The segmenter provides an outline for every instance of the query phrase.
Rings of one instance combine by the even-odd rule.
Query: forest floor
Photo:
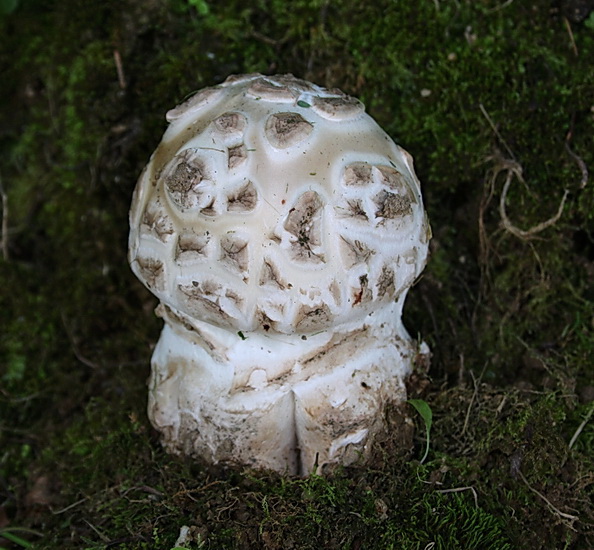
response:
[[[417,2],[342,0],[228,0],[107,0],[103,2],[6,0],[0,2],[0,398],[0,549],[172,549],[256,549],[594,549],[594,180],[594,11],[592,0],[440,0]],[[433,414],[429,453],[424,463],[425,424],[408,403],[398,411],[411,417],[417,429],[406,437],[397,430],[375,445],[371,462],[297,479],[243,468],[210,467],[165,453],[145,414],[150,357],[162,326],[153,311],[158,302],[130,272],[127,260],[128,211],[135,182],[166,127],[164,113],[197,89],[221,83],[230,73],[288,73],[358,97],[389,135],[413,155],[433,233],[428,266],[406,301],[404,321],[411,334],[428,342],[433,357],[410,378],[409,397],[426,401]]]

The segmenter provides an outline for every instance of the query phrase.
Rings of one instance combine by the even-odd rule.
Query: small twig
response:
[[[486,362],[477,380],[474,375],[473,371],[469,371],[473,381],[474,391],[470,402],[468,407],[464,424],[462,432],[462,436],[464,434],[468,426],[469,419],[472,407],[477,396],[479,391],[479,386],[487,367]]]
[[[503,9],[504,9],[513,3],[514,0],[506,0],[504,3],[491,9],[487,10],[487,13],[494,13]]]
[[[1,236],[1,240],[0,240],[3,257],[5,261],[9,261],[8,231],[8,213],[9,215],[8,199],[7,195],[4,190],[1,175],[0,178],[0,198],[2,205],[2,217]]]
[[[565,16],[564,18],[564,22],[568,33],[570,38],[571,45],[575,55],[578,56],[579,54],[577,47],[571,27],[569,20]]]
[[[494,133],[503,145],[512,159],[515,161],[516,160],[514,155],[510,148],[498,130],[496,126],[486,110],[482,103],[479,103],[479,107],[483,115],[486,119]]]
[[[584,419],[575,432],[570,441],[568,447],[570,450],[573,446],[586,425],[591,418],[594,412],[594,402],[590,408]]]
[[[422,480],[420,477],[418,470],[417,470],[416,474],[418,481],[427,485],[439,485],[439,486],[443,485],[443,482],[439,481],[430,481]]]
[[[518,470],[518,474],[522,480],[530,490],[544,501],[552,512],[560,517],[570,521],[568,527],[575,531],[577,530],[573,527],[573,522],[579,520],[579,517],[568,514],[561,511],[557,508],[541,493],[537,490],[532,487],[521,471]]]
[[[470,402],[467,409],[465,420],[461,434],[464,435],[468,426],[470,414],[475,400],[478,393],[478,386],[477,381],[472,371],[469,371],[473,381],[474,389]]]
[[[85,357],[81,354],[77,345],[75,342],[74,337],[70,328],[63,313],[62,314],[62,321],[71,344],[73,352],[76,358],[82,363],[91,368],[96,369],[100,368],[98,364],[93,362]]]
[[[569,143],[572,137],[572,133],[570,129],[566,137],[565,143],[565,147],[570,156],[576,161],[581,172],[582,177],[580,182],[579,189],[583,189],[586,187],[589,177],[588,169],[587,166],[581,157],[578,156],[570,147]]]
[[[507,395],[503,395],[502,399],[496,410],[496,414],[499,415],[500,415],[507,400]]]
[[[104,543],[109,543],[110,539],[96,527],[95,526],[85,519],[82,520],[87,524],[100,538]]]
[[[575,488],[576,486],[580,488],[580,490],[594,483],[594,473],[589,473],[584,475],[583,475],[576,479],[569,487],[571,489]]]
[[[89,498],[85,497],[69,505],[64,508],[57,511],[52,510],[52,514],[55,515],[59,515],[79,505],[84,502]]]
[[[506,199],[509,188],[515,172],[509,169],[500,199],[499,211],[504,229],[516,236],[523,239],[528,239],[541,232],[547,228],[555,224],[560,218],[569,192],[565,190],[557,212],[554,216],[549,219],[534,226],[527,230],[523,230],[515,226],[510,220],[506,211]]]
[[[18,397],[7,397],[4,401],[11,403],[22,403],[33,400],[40,396],[43,392],[42,391]],[[0,393],[4,396],[8,396],[8,393],[2,389],[0,389]],[[3,427],[0,424],[0,431]]]
[[[122,90],[126,89],[127,85],[124,72],[123,67],[121,56],[118,49],[114,49],[114,60],[116,67],[119,85]]]
[[[467,486],[469,487],[449,488],[451,489],[436,490],[437,493],[445,494],[449,493],[453,493],[462,492],[468,490],[472,492],[474,498],[475,504],[475,505],[478,509],[478,497],[476,491],[473,486]]]
[[[479,265],[481,273],[480,280],[480,296],[484,295],[490,283],[490,275],[489,270],[491,249],[492,247],[487,231],[485,221],[485,215],[494,195],[495,189],[495,182],[498,171],[494,170],[493,175],[486,181],[483,187],[483,191],[479,208],[478,223],[479,245]]]
[[[251,31],[251,36],[264,43],[274,46],[278,46],[282,45],[287,42],[288,39],[287,36],[277,40],[264,35],[256,31]]]
[[[184,497],[186,496],[193,500],[190,494],[200,493],[215,485],[225,483],[225,481],[219,480],[215,480],[201,487],[193,489],[187,489],[182,485],[183,489],[174,494],[172,498],[180,497],[180,496]]]

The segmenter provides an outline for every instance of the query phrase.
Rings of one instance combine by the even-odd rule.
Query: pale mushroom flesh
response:
[[[306,474],[331,464],[347,464],[366,457],[375,436],[383,427],[383,409],[406,400],[405,382],[417,354],[428,350],[410,338],[400,319],[406,294],[426,263],[430,231],[411,157],[378,126],[359,101],[336,90],[328,90],[289,75],[274,76],[248,75],[231,77],[221,85],[203,90],[166,115],[170,125],[137,184],[130,215],[130,260],[133,271],[161,301],[156,313],[166,322],[153,355],[148,414],[170,451],[201,457],[211,463],[234,463],[292,474]]]

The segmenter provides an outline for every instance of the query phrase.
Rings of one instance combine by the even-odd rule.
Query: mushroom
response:
[[[419,349],[402,324],[401,317],[405,296],[426,263],[430,230],[411,156],[392,141],[356,99],[288,75],[268,76],[254,74],[230,77],[220,85],[204,89],[167,114],[169,126],[136,185],[130,216],[129,258],[133,272],[160,301],[156,311],[165,324],[153,354],[148,411],[152,424],[161,432],[164,445],[172,452],[201,457],[210,463],[232,463],[302,476],[330,464],[348,464],[368,454],[374,436],[384,428],[383,407],[406,400],[405,382]]]

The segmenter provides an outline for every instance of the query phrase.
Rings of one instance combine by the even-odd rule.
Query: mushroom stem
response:
[[[350,323],[302,340],[298,335],[271,336],[255,332],[245,333],[245,340],[232,333],[189,318],[182,313],[166,308],[159,309],[166,323],[153,355],[150,383],[149,415],[152,422],[165,436],[165,444],[171,452],[199,456],[210,462],[237,462],[257,467],[264,467],[290,474],[306,475],[312,472],[317,464],[321,466],[340,460],[344,465],[369,455],[368,440],[382,428],[382,412],[388,404],[403,402],[406,398],[404,380],[409,373],[415,351],[402,326],[397,330],[386,323],[400,313],[400,304],[394,303],[363,323]]]

